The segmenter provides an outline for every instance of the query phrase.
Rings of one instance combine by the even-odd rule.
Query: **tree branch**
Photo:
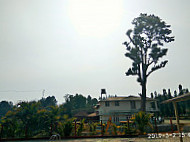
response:
[[[146,76],[148,77],[152,72],[153,72],[164,67],[166,66],[164,65],[166,65],[168,61],[167,60],[162,62],[161,61],[160,65],[155,65],[153,68],[152,66],[151,72],[150,70]]]

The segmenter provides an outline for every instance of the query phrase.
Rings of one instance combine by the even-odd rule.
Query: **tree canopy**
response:
[[[80,94],[73,95],[67,94],[63,97],[65,97],[65,104],[63,105],[65,109],[65,110],[69,116],[73,116],[75,114],[80,111],[85,111],[89,113],[93,112],[94,108],[93,110],[94,104],[95,106],[98,102],[99,101],[95,98],[91,98],[91,97],[89,94],[87,98],[84,96]]]
[[[0,118],[5,115],[8,111],[12,110],[13,106],[13,103],[11,102],[5,101],[1,101],[0,104]]]
[[[146,88],[147,80],[148,76],[154,72],[155,71],[162,68],[167,64],[168,60],[161,60],[162,57],[166,55],[168,50],[167,48],[163,48],[164,44],[164,43],[168,43],[174,41],[174,37],[169,35],[173,32],[170,29],[170,25],[167,24],[157,16],[154,15],[140,14],[140,16],[136,18],[132,21],[133,26],[134,24],[134,29],[129,29],[126,34],[129,40],[123,43],[126,47],[127,52],[126,52],[125,56],[132,60],[132,67],[130,67],[126,73],[127,76],[133,75],[132,76],[136,75],[137,76],[137,80],[140,84],[142,88],[141,99],[141,107],[142,111],[146,111]]]
[[[24,138],[39,137],[48,137],[53,135],[51,134],[60,134],[62,138],[62,136],[68,136],[71,134],[73,126],[74,115],[80,111],[84,110],[88,113],[94,112],[93,106],[98,103],[97,98],[92,98],[89,94],[87,98],[81,94],[71,95],[65,95],[66,102],[58,106],[55,96],[49,96],[46,98],[42,98],[37,101],[22,101],[15,105],[11,102],[3,101],[0,102],[0,138],[21,138],[26,137]]]

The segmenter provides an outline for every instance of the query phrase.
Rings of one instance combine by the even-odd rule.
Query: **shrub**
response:
[[[79,126],[77,130],[77,135],[80,136],[81,136],[82,132],[84,128],[84,123],[85,119],[83,119],[82,121],[81,119]]]
[[[58,132],[62,135],[60,136],[65,136],[66,137],[71,135],[73,127],[73,119],[67,119],[63,122],[61,122],[59,123]]]
[[[139,134],[144,134],[146,131],[146,127],[148,126],[152,128],[153,128],[150,122],[150,119],[151,115],[149,114],[144,113],[146,112],[141,111],[139,112],[136,114],[135,113],[135,117],[132,118],[132,119],[136,125],[138,130],[139,130]]]
[[[112,133],[113,135],[117,135],[117,125],[113,123],[112,124]]]
[[[89,131],[93,134],[97,133],[96,132],[96,128],[98,124],[98,123],[93,122],[88,124],[89,126]]]

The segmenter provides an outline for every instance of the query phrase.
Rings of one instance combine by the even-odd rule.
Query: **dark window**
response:
[[[115,106],[119,106],[119,101],[115,101]]]
[[[158,101],[157,102],[157,107],[160,108],[160,105]]]
[[[106,101],[105,104],[106,107],[110,107],[108,106],[110,105],[108,101]]]
[[[155,110],[156,109],[155,102],[151,102],[151,108],[153,108]]]
[[[119,122],[119,116],[113,116],[114,123],[115,122]]]
[[[117,117],[117,122],[119,122],[119,117]]]
[[[131,115],[127,115],[126,118],[126,120],[130,120],[132,116]]]
[[[136,109],[136,106],[135,101],[130,101],[131,105],[131,109]]]

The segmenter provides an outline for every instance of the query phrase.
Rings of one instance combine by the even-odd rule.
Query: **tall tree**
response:
[[[155,71],[164,67],[168,61],[166,60],[160,61],[163,56],[165,56],[168,50],[166,48],[162,48],[164,45],[164,43],[168,43],[174,41],[174,37],[172,36],[168,36],[171,34],[170,25],[168,25],[157,16],[154,15],[140,14],[140,16],[136,18],[132,21],[133,26],[134,24],[134,29],[129,29],[126,34],[128,36],[129,40],[129,41],[124,42],[124,44],[127,48],[126,47],[127,53],[124,55],[132,60],[132,67],[127,70],[126,75],[128,76],[133,75],[137,75],[137,80],[140,84],[142,89],[142,93],[140,94],[141,98],[141,110],[144,111],[146,110],[146,99],[147,79],[151,73]]]
[[[57,105],[57,101],[55,97],[56,96],[48,96],[47,98],[43,98],[39,100],[39,101],[44,108],[52,106],[56,106]]]
[[[0,118],[6,114],[10,109],[11,111],[13,107],[13,103],[11,102],[5,101],[1,101],[0,104]]]
[[[92,101],[92,99],[90,95],[88,95],[87,100],[87,105],[91,105]]]

